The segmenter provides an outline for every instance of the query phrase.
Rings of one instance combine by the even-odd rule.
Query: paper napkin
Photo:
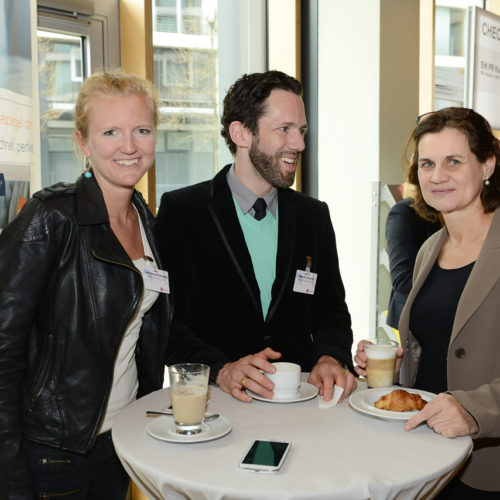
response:
[[[334,387],[334,392],[331,400],[327,402],[324,401],[323,396],[318,396],[319,406],[321,408],[329,408],[335,406],[338,402],[344,391],[344,388],[336,385]]]

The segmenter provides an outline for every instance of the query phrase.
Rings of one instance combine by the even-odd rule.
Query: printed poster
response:
[[[468,49],[466,65],[466,85],[465,106],[472,108],[486,118],[493,129],[500,129],[500,17],[477,7],[470,7],[468,11]]]
[[[19,29],[21,26],[25,28],[30,26],[30,0],[0,0],[0,69],[0,140],[0,230],[15,217],[29,196],[30,169],[34,159],[33,130],[32,71],[31,62],[31,38],[30,29]]]

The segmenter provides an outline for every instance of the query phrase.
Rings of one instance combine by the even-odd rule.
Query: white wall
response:
[[[419,23],[419,2],[412,0],[357,0],[353,3],[342,0],[319,0],[318,11],[319,82],[318,97],[318,152],[319,198],[329,204],[334,228],[336,232],[341,271],[346,291],[346,298],[352,317],[354,343],[376,333],[377,306],[382,311],[388,307],[386,303],[377,304],[378,239],[379,225],[384,226],[378,215],[378,199],[372,189],[373,183],[398,184],[403,181],[402,154],[405,142],[414,125],[418,113]]]
[[[378,180],[379,136],[379,0],[358,0],[352,3],[341,0],[319,0],[319,69],[318,170],[319,181],[318,198],[328,203],[337,239],[341,272],[346,290],[346,300],[351,313],[355,343],[362,338],[367,338],[370,332],[371,186],[372,181]]]

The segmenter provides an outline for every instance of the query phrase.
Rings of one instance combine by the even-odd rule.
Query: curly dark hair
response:
[[[262,73],[245,74],[232,85],[224,99],[224,108],[221,120],[222,127],[221,134],[225,140],[232,154],[235,155],[236,151],[236,146],[231,139],[229,131],[229,127],[232,122],[236,121],[240,122],[255,135],[258,131],[257,122],[264,112],[266,103],[266,100],[274,89],[280,89],[290,91],[300,96],[302,95],[302,85],[298,80],[282,72],[273,70]]]
[[[418,147],[420,139],[426,134],[439,132],[446,128],[457,129],[467,137],[469,148],[481,164],[494,155],[496,159],[495,169],[489,179],[490,185],[484,185],[480,195],[481,200],[485,213],[492,212],[500,206],[500,152],[499,141],[493,134],[490,126],[486,119],[472,109],[456,107],[449,107],[423,115],[417,121],[417,126],[412,133],[406,148],[406,155],[409,165],[407,173],[407,181],[415,187],[414,201],[413,206],[416,212],[425,219],[433,221],[437,220],[439,212],[427,204],[423,198],[418,179]]]

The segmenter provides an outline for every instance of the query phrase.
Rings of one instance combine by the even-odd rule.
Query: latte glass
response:
[[[366,370],[367,374],[367,383],[368,387],[376,388],[381,387],[389,387],[393,385],[395,365],[398,345],[396,341],[385,339],[368,339],[369,343],[365,343],[364,350],[368,358]]]
[[[198,434],[202,431],[203,425],[203,420],[206,408],[209,374],[209,365],[193,363],[185,363],[169,366],[170,396],[176,429],[176,433],[184,435]]]

